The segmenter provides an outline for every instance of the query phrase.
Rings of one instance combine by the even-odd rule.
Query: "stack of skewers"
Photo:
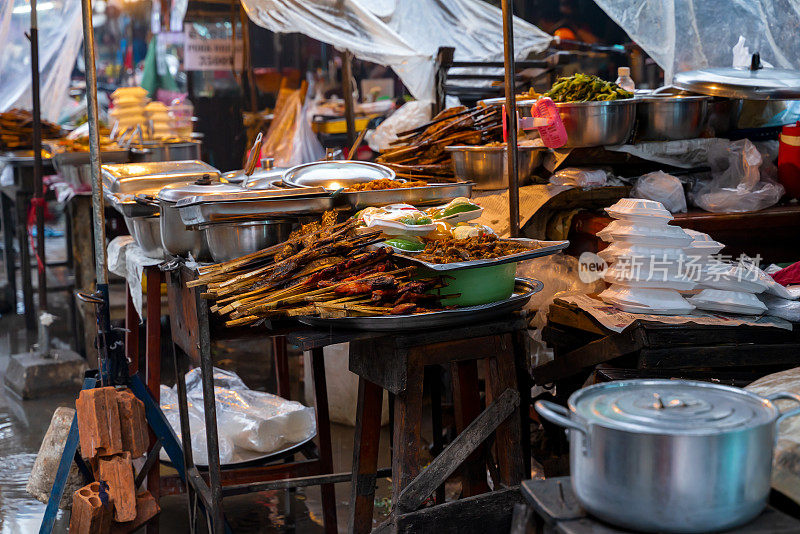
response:
[[[452,179],[453,173],[449,153],[444,150],[447,145],[478,145],[502,141],[502,117],[501,108],[480,106],[473,108],[458,106],[441,111],[431,122],[402,133],[392,144],[397,146],[383,152],[376,161],[393,169],[398,177],[415,180],[441,180],[446,177]]]
[[[444,309],[439,299],[445,298],[428,292],[445,285],[441,279],[412,280],[414,267],[399,268],[394,262],[392,250],[388,248],[367,249],[381,240],[380,231],[360,234],[355,233],[356,220],[337,224],[335,214],[330,212],[323,216],[321,222],[311,223],[294,232],[286,242],[234,260],[201,268],[199,278],[188,283],[189,287],[208,286],[203,296],[216,301],[210,310],[226,317],[226,326],[252,325],[266,319],[315,315],[330,317],[390,315],[403,315]]]

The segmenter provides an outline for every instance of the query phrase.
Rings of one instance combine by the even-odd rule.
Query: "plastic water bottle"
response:
[[[623,89],[630,92],[635,92],[635,86],[634,82],[630,76],[630,67],[618,67],[618,77],[615,83]]]

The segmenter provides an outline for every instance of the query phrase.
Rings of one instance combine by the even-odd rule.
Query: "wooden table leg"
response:
[[[456,428],[459,435],[481,412],[477,360],[453,362],[452,367],[454,409]],[[462,477],[462,497],[468,497],[485,493],[489,490],[486,480],[486,472],[484,446],[479,446],[464,463],[461,469]]]
[[[357,413],[355,428],[352,473],[353,471],[353,481],[351,486],[350,509],[348,528],[349,534],[368,534],[372,529],[374,500],[381,422],[382,400],[382,388],[363,378],[359,378]]]
[[[321,474],[328,474],[333,473],[333,468],[328,401],[324,362],[323,348],[317,348],[312,350],[310,355],[315,393],[315,400],[317,431],[319,440],[320,468]],[[335,490],[333,484],[322,484],[321,489],[324,527],[327,534],[336,534],[337,528]]]
[[[525,479],[530,478],[531,466],[531,419],[530,421],[532,379],[529,370],[528,354],[526,348],[525,341],[526,331],[520,331],[511,334],[514,354],[514,360],[517,376],[517,380],[520,397],[521,439],[525,473],[526,473]]]
[[[520,431],[520,411],[518,405],[512,414],[496,430],[497,453],[501,482],[508,486],[518,485],[525,477]],[[494,356],[489,359],[489,368],[488,385],[495,397],[500,394],[508,388],[518,391],[517,375],[512,344],[509,334],[501,337],[501,344]],[[525,393],[529,396],[529,392]]]
[[[146,374],[146,385],[157,405],[160,401],[161,365],[161,287],[162,273],[156,265],[155,267],[145,267],[146,281]],[[147,475],[147,489],[158,502],[160,495],[160,466],[157,462]],[[158,521],[152,521],[147,526],[148,534],[157,534],[159,529]],[[150,441],[150,448],[154,445],[157,438],[150,427],[149,431]],[[138,368],[138,337],[136,344],[137,348],[136,357]],[[134,322],[138,319],[134,310]]]
[[[426,374],[428,380],[431,403],[431,411],[433,442],[431,452],[434,457],[441,453],[444,447],[443,441],[442,402],[442,384],[441,367],[437,365],[428,368],[428,374]],[[437,488],[435,495],[435,500],[436,504],[441,504],[445,502],[445,490],[444,483]]]
[[[278,396],[288,400],[291,398],[291,387],[289,371],[287,344],[285,336],[274,336],[272,340],[273,357],[275,368]]]
[[[420,470],[420,456],[419,451],[421,443],[420,435],[422,415],[424,368],[422,356],[416,349],[408,352],[406,376],[406,389],[395,396],[394,409],[393,451],[392,462],[392,499],[396,500],[403,489],[416,477]]]

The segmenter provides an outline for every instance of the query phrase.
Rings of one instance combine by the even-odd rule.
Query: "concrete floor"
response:
[[[24,402],[4,387],[0,387],[0,503],[0,534],[37,532],[45,506],[24,492],[28,476],[53,412],[57,406],[73,406],[78,390],[55,392],[51,397]],[[225,499],[226,516],[235,532],[322,532],[319,488],[300,489],[289,498],[285,492],[270,492]],[[274,380],[270,355],[264,353],[263,346],[238,346],[227,343],[216,347],[215,353],[219,365],[237,371],[251,388],[274,391]],[[26,332],[22,316],[10,313],[0,316],[0,375],[4,374],[9,355],[27,351],[36,338],[35,333]],[[162,532],[187,532],[187,509],[185,496],[171,496],[161,499],[162,511],[159,520]],[[49,292],[50,312],[59,317],[51,330],[52,335],[68,345],[73,345],[72,322],[68,305],[68,295],[65,291]],[[353,428],[341,425],[333,425],[332,436],[335,472],[349,471],[352,459]],[[340,531],[346,530],[350,484],[336,484],[338,522]],[[389,479],[378,481],[375,512],[376,524],[386,517],[389,509]],[[47,238],[47,262],[52,263],[65,259],[64,237]],[[71,282],[68,270],[62,267],[48,269],[48,284],[54,287]],[[384,426],[381,437],[379,466],[389,466],[388,431]],[[300,358],[292,358],[293,375],[297,377],[295,400],[302,400]],[[56,532],[65,532],[68,524],[69,514],[61,512]],[[171,376],[172,361],[164,361],[164,378]],[[64,230],[62,224],[54,223],[53,228]],[[430,430],[429,423],[422,426]]]

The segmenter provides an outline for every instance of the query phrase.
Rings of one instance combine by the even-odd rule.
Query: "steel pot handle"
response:
[[[560,426],[579,432],[588,440],[588,433],[585,427],[573,421],[569,417],[569,411],[565,408],[549,401],[539,400],[535,404],[536,411],[542,416],[549,421]]]
[[[800,395],[787,392],[779,392],[765,397],[772,402],[782,399],[794,401],[800,405],[800,399]],[[795,416],[800,414],[800,406],[796,408],[780,414],[780,415],[776,422],[779,425],[784,419]]]
[[[152,195],[142,194],[137,194],[134,198],[135,202],[141,204],[150,206],[159,207],[159,202]]]

